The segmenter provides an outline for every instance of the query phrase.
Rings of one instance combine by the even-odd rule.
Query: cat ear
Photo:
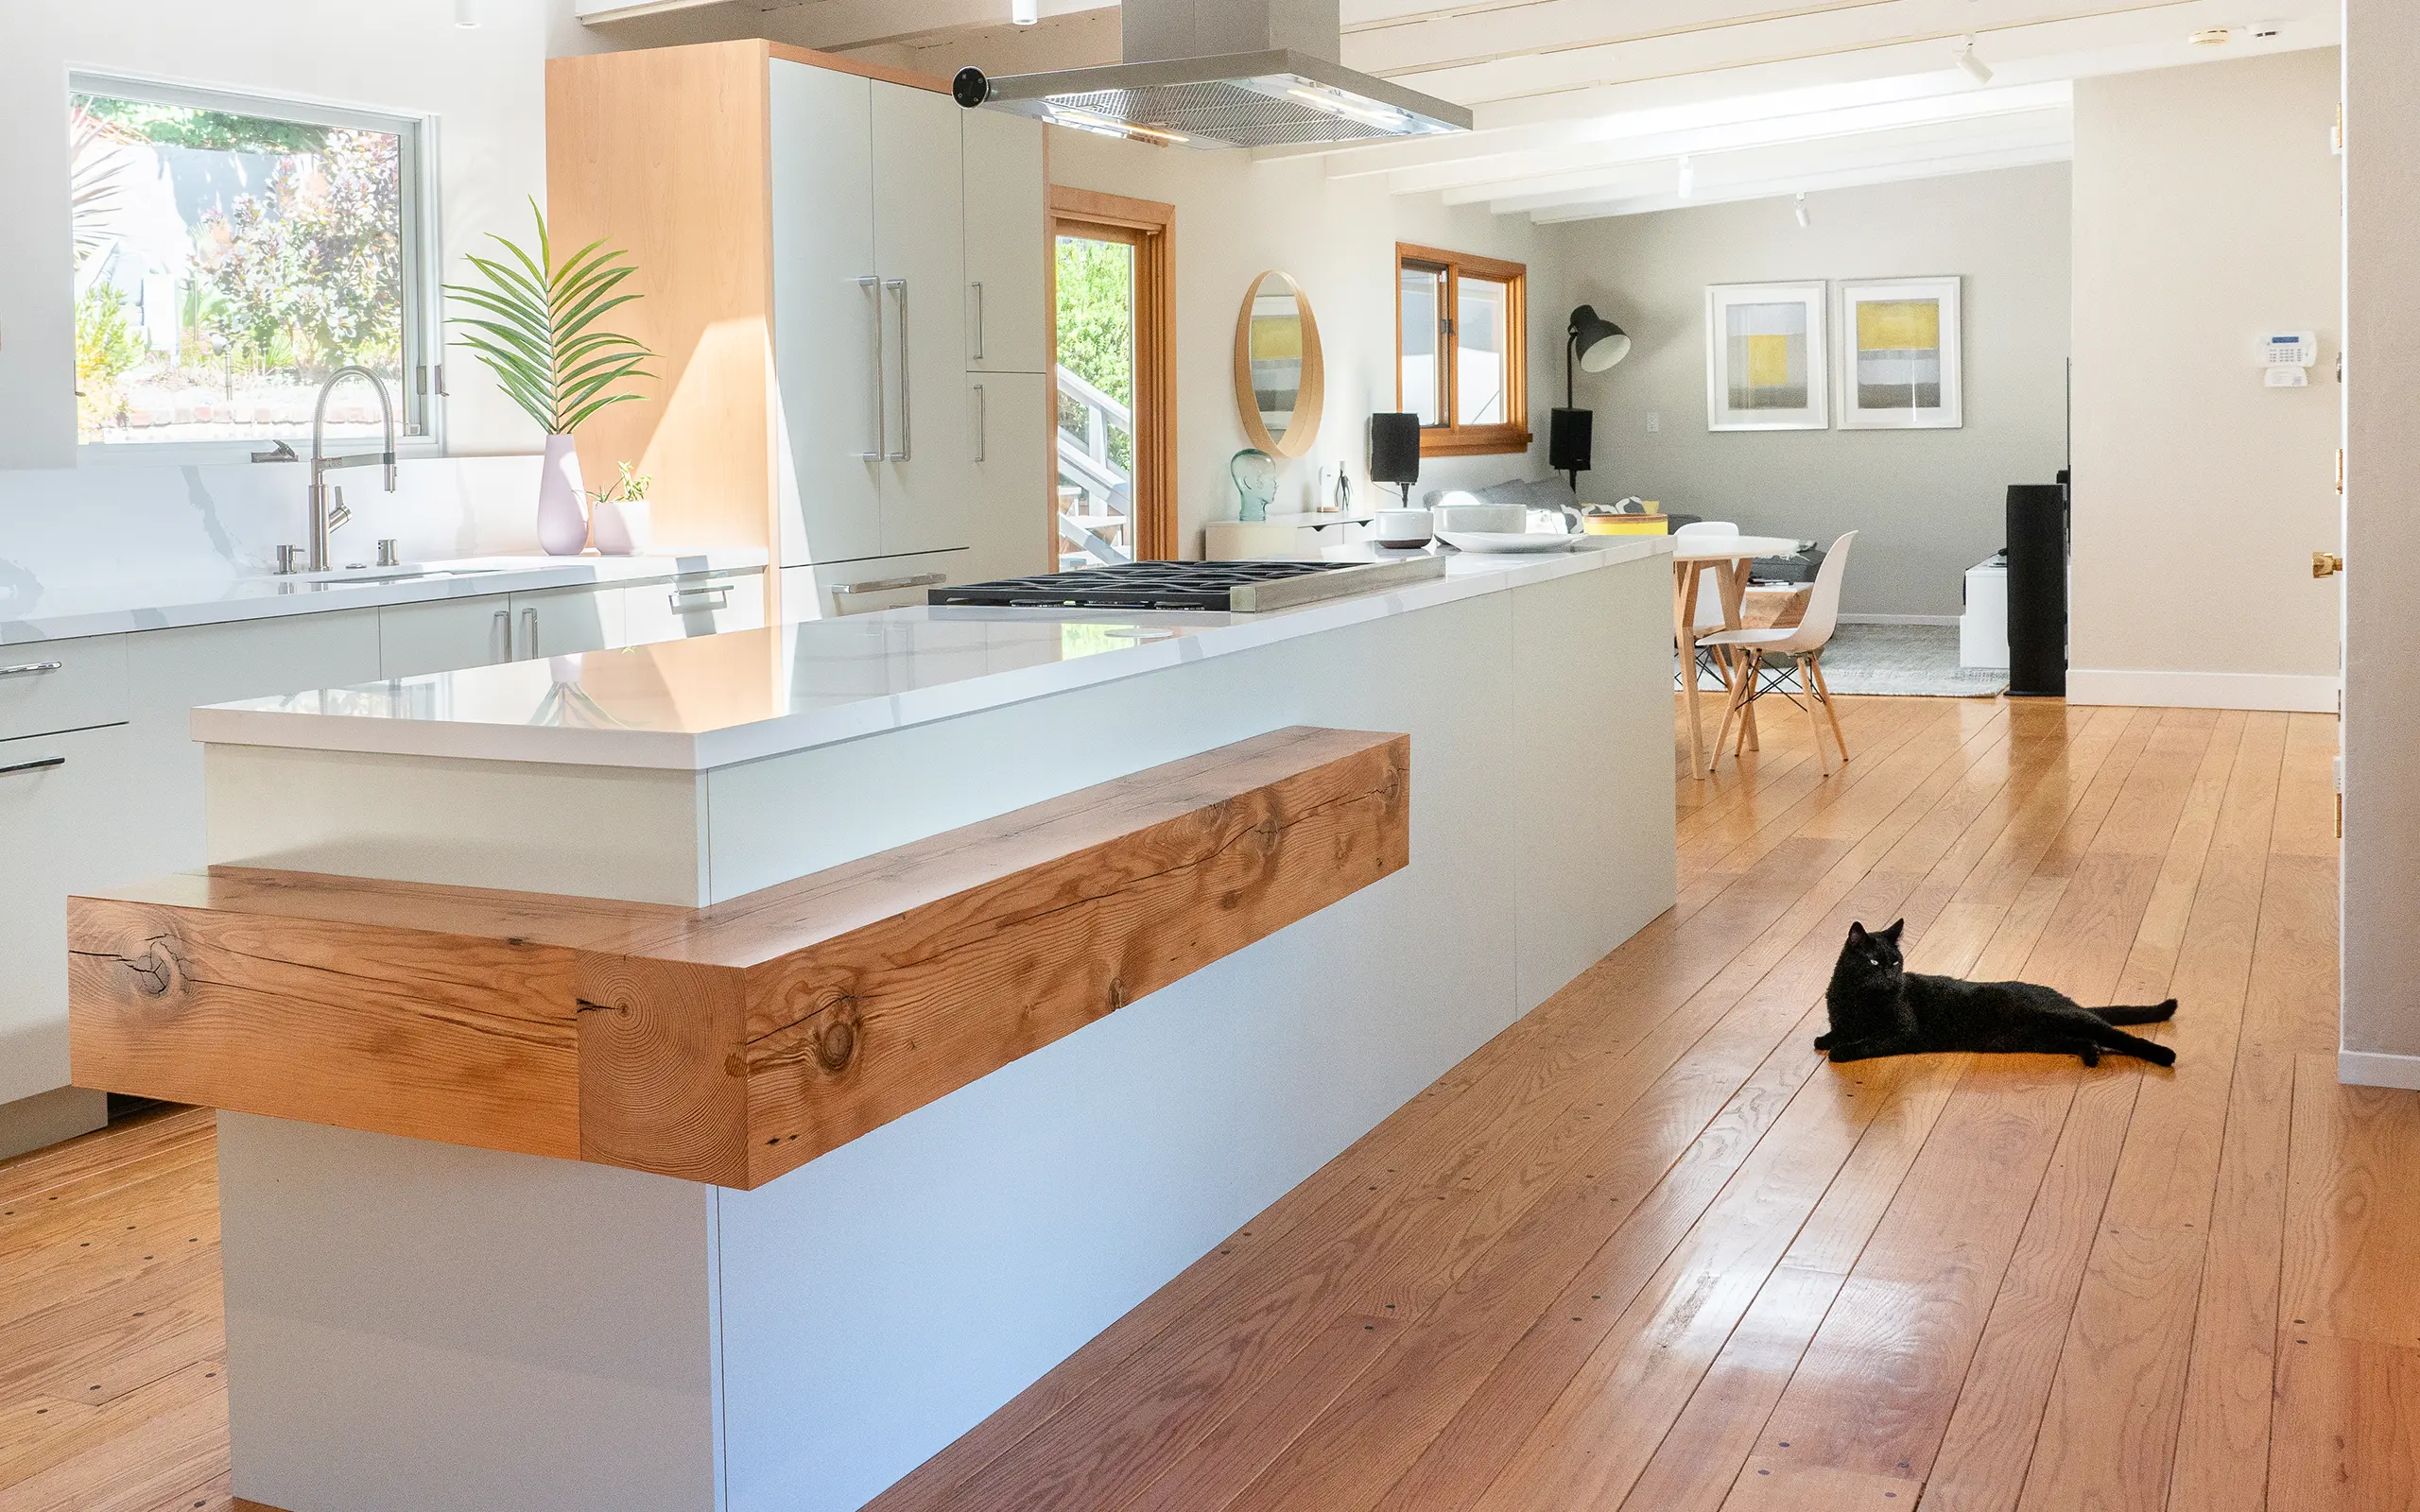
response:
[[[1896,944],[1904,930],[1906,919],[1901,919],[1881,932],[1882,936]]]
[[[1848,942],[1853,945],[1863,943],[1869,936],[1860,921],[1853,921],[1848,934]]]

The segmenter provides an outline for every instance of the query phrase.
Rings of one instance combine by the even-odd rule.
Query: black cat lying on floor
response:
[[[1853,922],[1826,992],[1831,1031],[1814,1040],[1814,1047],[1836,1062],[1930,1052],[1990,1052],[2071,1054],[2095,1066],[2104,1051],[2131,1055],[2164,1067],[2174,1064],[2175,1053],[2166,1045],[2125,1033],[2114,1025],[2169,1021],[2178,1006],[2172,998],[2155,1006],[2120,1006],[2088,1009],[2050,988],[2020,982],[1983,983],[1906,972],[1899,944],[1904,919],[1875,934]]]

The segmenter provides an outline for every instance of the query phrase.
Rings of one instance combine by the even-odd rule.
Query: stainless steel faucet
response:
[[[324,572],[330,568],[330,539],[332,532],[349,521],[352,513],[342,501],[341,489],[325,484],[324,473],[337,469],[381,464],[385,470],[385,491],[393,492],[397,488],[395,424],[390,402],[382,382],[366,368],[349,364],[333,372],[320,391],[314,412],[312,430],[311,479],[309,489],[310,527],[308,572]],[[322,454],[324,411],[331,392],[343,378],[354,373],[371,383],[380,401],[384,439],[384,452],[325,458]]]

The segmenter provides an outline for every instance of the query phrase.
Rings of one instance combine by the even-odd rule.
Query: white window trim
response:
[[[208,88],[144,76],[75,70],[67,77],[67,94],[95,94],[314,125],[375,130],[398,135],[405,312],[402,394],[390,396],[400,402],[398,455],[415,459],[444,455],[445,394],[441,293],[442,244],[439,224],[438,119],[435,115],[367,109],[307,96]],[[78,466],[248,464],[253,451],[275,445],[258,440],[92,443],[78,438],[75,447]],[[408,433],[416,420],[420,433]]]

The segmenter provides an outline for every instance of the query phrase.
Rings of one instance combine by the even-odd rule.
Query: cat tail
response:
[[[2143,1006],[2112,1006],[2087,1010],[2106,1024],[2134,1024],[2165,1022],[2172,1019],[2177,1009],[2177,1000],[2170,998],[2156,1005]]]

